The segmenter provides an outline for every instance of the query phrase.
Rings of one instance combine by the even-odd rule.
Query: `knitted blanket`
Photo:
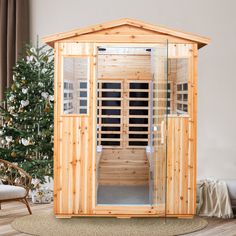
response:
[[[225,181],[213,180],[204,180],[201,185],[200,188],[200,197],[199,212],[198,212],[200,216],[216,217],[221,218],[233,218],[233,213],[230,199],[226,182]]]

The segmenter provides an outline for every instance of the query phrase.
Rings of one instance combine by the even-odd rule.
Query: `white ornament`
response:
[[[22,91],[23,94],[26,94],[28,92],[28,88],[23,88]]]
[[[43,87],[43,83],[41,82],[38,83],[39,87]]]
[[[1,144],[4,145],[5,145],[5,140],[1,140]]]
[[[9,97],[9,101],[12,101],[10,102],[14,101],[15,97],[16,96],[12,95]]]
[[[36,53],[36,49],[32,47],[31,49],[30,47],[30,51],[33,53]]]
[[[28,139],[23,138],[22,137],[21,142],[24,146],[28,146],[30,142],[29,141]]]
[[[3,133],[3,130],[0,130],[0,136],[3,135],[4,131]]]
[[[49,99],[50,101],[54,101],[54,95],[49,95]]]
[[[11,106],[8,108],[9,112],[13,112],[15,108],[15,106]]]
[[[47,99],[49,95],[49,93],[47,92],[42,92],[41,95],[43,98]]]
[[[34,57],[31,55],[32,56],[28,56],[26,57],[27,63],[28,64],[33,61]]]
[[[6,136],[6,140],[8,143],[12,141],[12,136]]]
[[[42,71],[43,74],[47,72],[47,69],[45,68],[43,68]]]
[[[39,67],[40,66],[40,62],[36,62],[35,65],[35,66]],[[35,59],[36,59],[36,58],[35,57]]]
[[[27,100],[23,101],[25,100],[21,100],[21,104],[23,108],[24,107],[28,105],[29,105],[29,101]]]

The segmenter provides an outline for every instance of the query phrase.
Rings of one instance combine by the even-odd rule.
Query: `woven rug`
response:
[[[16,219],[11,223],[12,227],[18,231],[32,235],[49,236],[120,236],[167,236],[180,235],[200,230],[207,226],[207,220],[197,217],[193,219],[182,219],[170,218],[166,219],[160,218],[138,218],[124,219],[95,217],[85,218],[80,217],[68,219],[56,219],[51,213],[42,213],[40,214],[35,214]]]

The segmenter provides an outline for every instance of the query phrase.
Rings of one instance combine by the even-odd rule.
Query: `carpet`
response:
[[[165,223],[165,218],[139,218],[123,219],[99,217],[79,217],[68,219],[56,219],[53,214],[47,213],[43,213],[39,214],[35,214],[15,219],[11,225],[15,230],[33,235],[48,236],[119,236],[167,236],[180,235],[200,230],[207,226],[207,220],[197,217],[193,219],[185,219],[167,218]]]

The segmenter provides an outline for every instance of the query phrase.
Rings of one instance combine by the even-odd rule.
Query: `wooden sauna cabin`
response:
[[[54,212],[57,217],[88,216],[140,217],[192,217],[196,210],[196,158],[197,102],[197,66],[198,50],[209,43],[208,38],[166,28],[131,19],[122,19],[45,37],[43,41],[55,49],[55,104],[54,169]]]

